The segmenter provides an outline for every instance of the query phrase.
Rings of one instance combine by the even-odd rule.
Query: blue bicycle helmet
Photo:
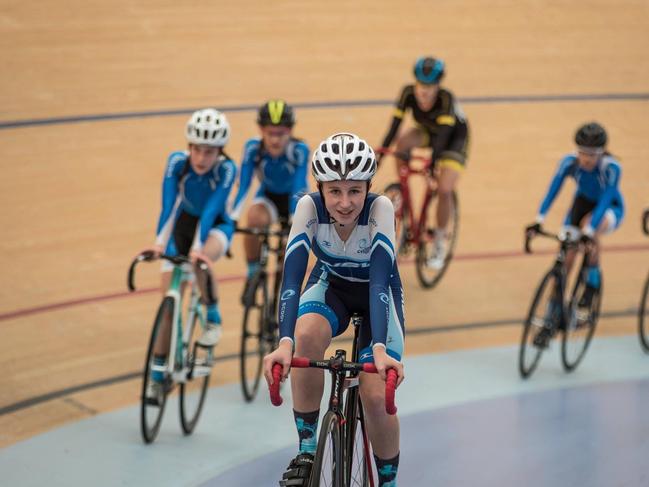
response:
[[[421,57],[416,62],[413,70],[415,77],[420,83],[427,84],[436,84],[440,82],[444,75],[445,64],[442,60],[431,57]]]

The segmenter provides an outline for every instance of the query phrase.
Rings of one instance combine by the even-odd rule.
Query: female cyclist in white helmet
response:
[[[271,369],[275,362],[283,365],[283,380],[288,376],[293,354],[321,361],[332,338],[345,332],[352,312],[364,316],[359,355],[360,362],[374,362],[380,374],[361,374],[360,388],[369,434],[379,474],[379,486],[395,486],[399,454],[399,419],[385,412],[385,387],[386,369],[393,368],[398,372],[398,384],[403,380],[402,358],[404,339],[403,294],[394,252],[395,241],[394,210],[389,198],[368,192],[376,169],[376,159],[372,148],[363,140],[353,134],[337,133],[320,143],[312,158],[312,173],[318,183],[318,191],[302,197],[297,205],[287,245],[279,315],[280,339],[278,348],[264,359],[264,373],[270,385],[273,381]],[[292,372],[291,381],[295,421],[299,437],[299,452],[284,474],[283,485],[306,485],[316,447],[316,433],[324,381],[323,371],[314,369],[299,369]],[[311,250],[318,259],[302,294],[301,288]]]

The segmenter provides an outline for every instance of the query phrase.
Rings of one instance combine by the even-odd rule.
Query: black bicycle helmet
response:
[[[282,126],[291,128],[295,123],[294,109],[283,100],[275,99],[267,102],[261,106],[258,112],[257,123],[261,126]]]
[[[593,148],[603,148],[607,142],[607,134],[604,128],[596,122],[591,122],[581,126],[577,131],[575,135],[575,142],[577,146]]]

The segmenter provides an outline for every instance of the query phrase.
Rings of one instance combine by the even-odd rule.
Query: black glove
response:
[[[535,223],[525,227],[525,233],[529,235],[539,233],[542,229],[541,224],[539,223]]]

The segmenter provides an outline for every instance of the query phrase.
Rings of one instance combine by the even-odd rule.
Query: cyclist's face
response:
[[[221,153],[221,148],[212,146],[202,145],[190,144],[189,148],[190,152],[190,163],[193,170],[200,175],[207,173],[216,163],[218,158]]]
[[[589,148],[577,147],[577,155],[579,166],[584,169],[588,171],[592,171],[596,166],[599,160],[603,153],[603,149],[595,149]]]
[[[342,224],[351,224],[357,219],[363,207],[367,193],[367,183],[364,181],[331,181],[322,183],[322,191],[324,196],[326,209],[332,217],[338,222]]]
[[[421,109],[425,111],[431,109],[435,101],[437,94],[439,90],[439,84],[423,84],[419,82],[415,84],[415,88],[414,92],[417,103]]]
[[[292,132],[291,128],[280,126],[260,126],[264,147],[272,157],[278,157],[284,153]]]

